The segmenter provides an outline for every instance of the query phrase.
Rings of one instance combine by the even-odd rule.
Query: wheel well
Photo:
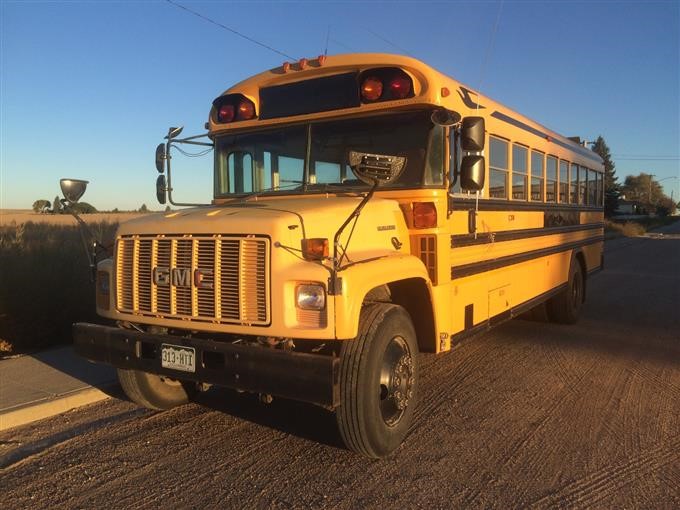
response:
[[[378,301],[389,302],[402,306],[410,316],[413,323],[417,338],[420,352],[436,352],[436,336],[434,325],[433,309],[429,293],[425,281],[417,277],[394,282],[374,288],[366,296],[364,301],[374,302]]]

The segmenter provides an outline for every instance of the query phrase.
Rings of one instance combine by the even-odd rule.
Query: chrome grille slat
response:
[[[128,236],[117,239],[116,260],[116,275],[117,309],[124,313],[176,319],[251,325],[264,325],[269,323],[269,239],[253,237],[171,235],[173,236]],[[178,277],[182,284],[164,285],[154,283],[154,268],[165,268],[185,271]],[[202,283],[199,287],[194,278],[199,278]],[[178,283],[170,276],[170,282]]]

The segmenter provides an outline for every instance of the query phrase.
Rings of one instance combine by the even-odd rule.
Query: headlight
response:
[[[320,310],[324,309],[326,295],[324,286],[320,284],[301,284],[296,287],[296,303],[299,308],[306,310]]]

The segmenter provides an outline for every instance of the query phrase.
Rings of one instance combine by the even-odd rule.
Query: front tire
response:
[[[418,377],[417,353],[418,349],[414,328],[409,315],[402,307],[387,303],[377,303],[364,306],[361,313],[358,334],[355,339],[343,342],[340,357],[340,392],[341,404],[336,411],[336,418],[341,437],[348,448],[367,457],[380,458],[392,453],[403,441],[412,422],[415,409]]]
[[[119,381],[126,395],[134,402],[144,407],[155,410],[166,410],[187,403],[194,397],[197,392],[195,384],[171,379],[137,370],[117,369]]]

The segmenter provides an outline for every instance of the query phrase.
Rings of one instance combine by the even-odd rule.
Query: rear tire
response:
[[[563,324],[573,324],[577,322],[579,318],[581,307],[585,298],[585,280],[581,264],[577,259],[573,259],[571,264],[567,288],[552,298],[548,300],[547,305],[548,316],[551,322]]]
[[[195,383],[184,382],[136,370],[117,369],[119,381],[126,395],[134,402],[149,409],[160,410],[169,409],[189,402],[197,392]]]
[[[402,307],[387,303],[376,303],[364,306],[361,313],[358,334],[355,339],[343,342],[340,355],[340,392],[341,404],[336,411],[336,418],[341,437],[348,448],[367,457],[382,458],[397,449],[404,439],[412,422],[416,404],[418,373],[417,357],[418,349],[414,328],[409,315]]]

